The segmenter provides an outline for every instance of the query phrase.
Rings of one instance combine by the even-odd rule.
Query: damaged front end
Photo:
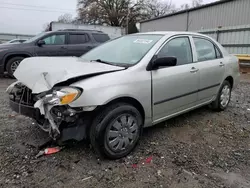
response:
[[[84,112],[82,108],[71,108],[68,104],[76,100],[82,93],[82,89],[73,87],[63,87],[55,88],[51,91],[47,91],[39,94],[33,94],[31,90],[20,82],[16,82],[11,85],[7,90],[9,97],[9,101],[11,109],[16,112],[34,119],[39,127],[46,132],[55,140],[65,141],[68,140],[75,140],[79,141],[86,138],[86,134],[87,122],[84,118]]]

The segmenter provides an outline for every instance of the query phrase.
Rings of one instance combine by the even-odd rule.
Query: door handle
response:
[[[61,49],[67,49],[67,47],[62,46]]]
[[[226,65],[224,63],[220,62],[220,65],[218,66],[223,67]]]
[[[191,71],[190,69],[190,73],[195,73],[199,71],[200,70],[195,68],[195,67],[192,67]]]

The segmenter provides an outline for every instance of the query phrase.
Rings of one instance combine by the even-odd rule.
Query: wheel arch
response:
[[[104,106],[111,105],[117,103],[125,103],[129,104],[133,106],[139,111],[142,116],[143,122],[145,121],[145,111],[141,103],[136,99],[132,97],[118,97],[120,98],[116,98],[106,103]]]
[[[29,53],[23,52],[24,53],[20,52],[22,53],[13,53],[7,54],[4,58],[4,62],[3,60],[4,64],[4,71],[6,71],[7,62],[12,58],[17,57],[21,57],[28,58],[26,57],[31,57],[33,56]]]
[[[226,79],[230,84],[232,89],[234,85],[234,80],[232,76],[230,76],[226,77],[225,81]]]

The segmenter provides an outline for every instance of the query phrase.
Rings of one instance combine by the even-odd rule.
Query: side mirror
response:
[[[159,67],[163,67],[176,66],[177,62],[177,58],[173,57],[159,57],[161,58],[156,58],[148,65],[151,65],[147,67],[147,70],[155,70],[159,68]]]
[[[38,46],[41,46],[46,44],[44,40],[39,40],[37,43]]]

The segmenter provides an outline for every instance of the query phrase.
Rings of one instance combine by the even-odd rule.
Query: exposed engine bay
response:
[[[33,94],[31,90],[20,82],[16,82],[11,85],[7,90],[9,94],[10,100],[10,105],[12,109],[16,112],[34,119],[39,127],[44,131],[49,133],[50,137],[56,140],[64,141],[73,139],[79,141],[86,138],[86,128],[87,126],[84,119],[82,119],[86,113],[83,112],[82,108],[72,108],[68,105],[66,100],[70,100],[75,96],[69,95],[65,95],[64,90],[70,90],[71,88],[61,89],[60,90],[51,92],[51,91],[44,92],[40,94]],[[74,90],[76,88],[72,88]]]

